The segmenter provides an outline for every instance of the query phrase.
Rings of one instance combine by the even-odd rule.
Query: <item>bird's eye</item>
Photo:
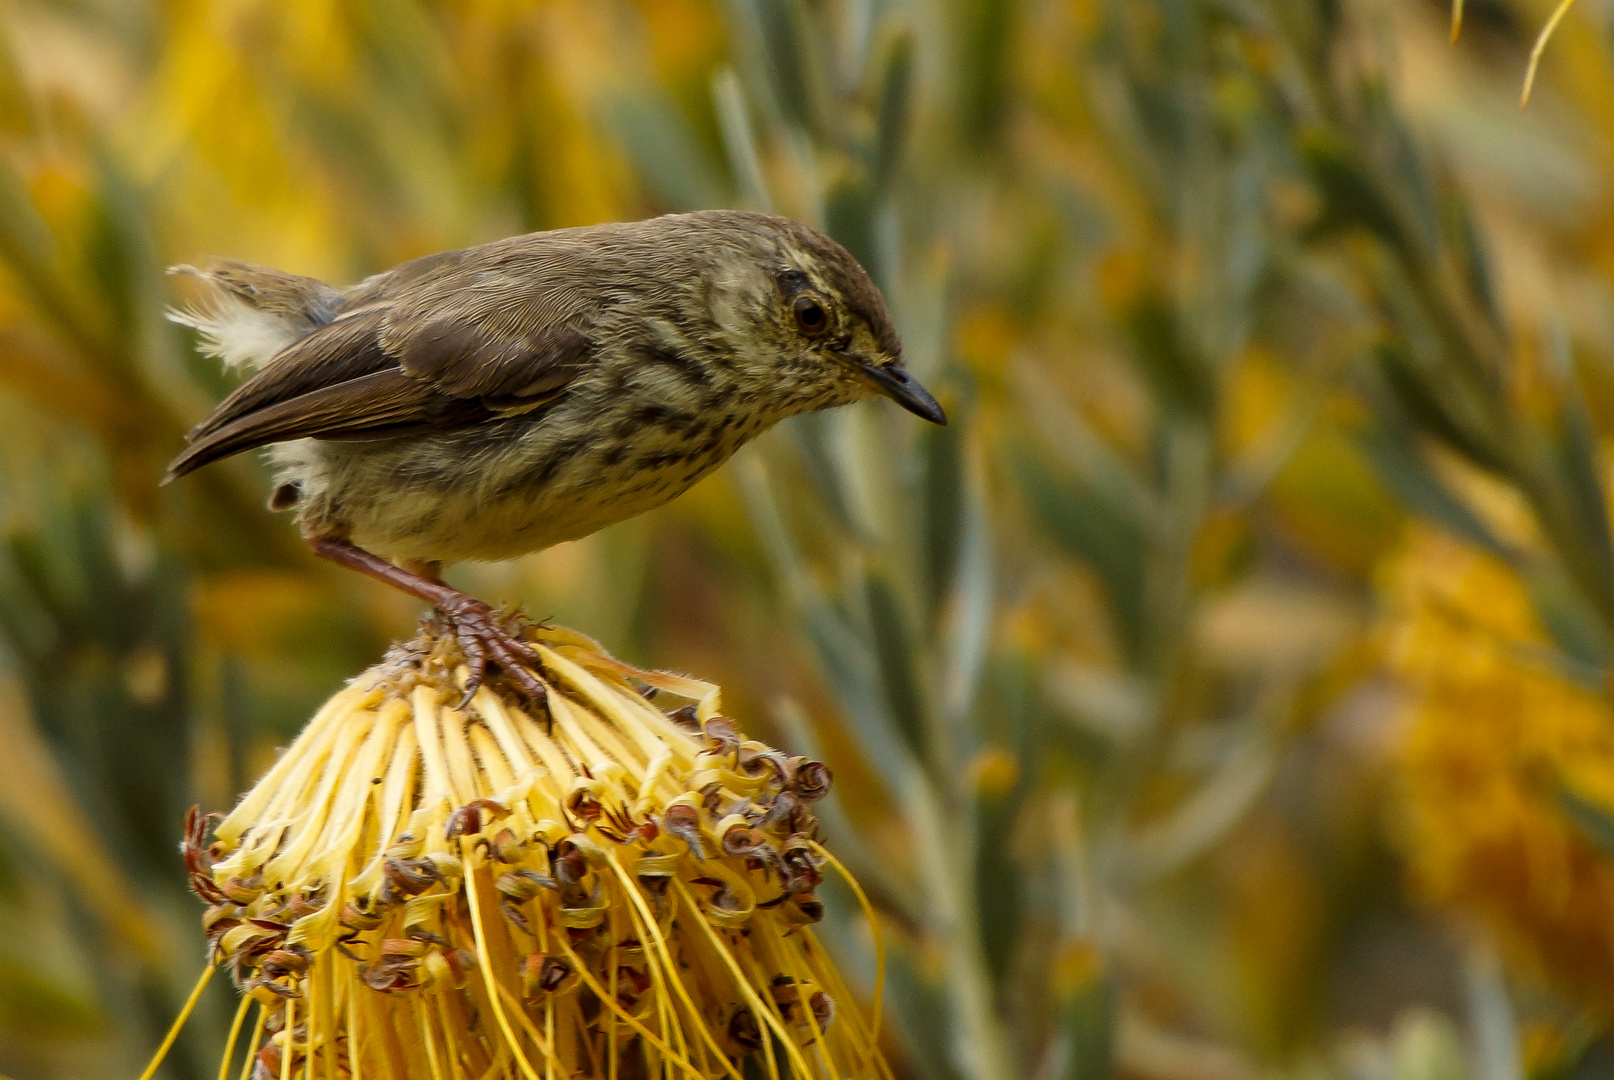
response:
[[[808,297],[803,297],[796,300],[793,306],[793,311],[796,323],[801,332],[810,337],[822,336],[829,328],[829,319],[823,307],[816,301]]]

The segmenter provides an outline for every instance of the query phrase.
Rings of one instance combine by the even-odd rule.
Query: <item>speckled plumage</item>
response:
[[[785,417],[885,393],[925,416],[935,403],[902,371],[901,346],[876,288],[851,256],[821,233],[786,219],[750,212],[716,211],[534,234],[412,261],[342,291],[312,280],[235,262],[196,272],[215,288],[211,304],[175,316],[198,329],[211,352],[259,371],[192,432],[192,446],[171,467],[170,478],[232,453],[270,444],[277,482],[273,506],[297,509],[305,535],[338,537],[390,558],[436,562],[503,559],[587,534],[675,498],[751,439]],[[793,304],[819,302],[830,324],[815,334],[797,324]]]

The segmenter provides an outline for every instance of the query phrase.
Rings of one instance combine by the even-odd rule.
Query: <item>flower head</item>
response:
[[[829,789],[825,767],[748,739],[718,709],[717,688],[690,679],[632,669],[570,630],[529,627],[548,699],[535,707],[484,684],[461,710],[463,670],[453,636],[427,631],[335,695],[231,814],[190,822],[185,851],[194,889],[210,904],[202,921],[217,965],[228,968],[244,995],[235,1032],[258,1003],[248,1050],[259,1080],[303,1076],[413,1079],[594,1077],[888,1077],[865,1020],[810,929],[823,913],[815,892],[833,858],[818,844],[811,804]]]

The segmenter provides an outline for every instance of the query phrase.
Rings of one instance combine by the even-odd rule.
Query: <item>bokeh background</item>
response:
[[[668,509],[514,564],[455,569],[458,583],[591,633],[624,658],[716,678],[746,729],[833,766],[828,838],[871,891],[890,953],[887,1051],[910,1080],[1570,1080],[1614,1073],[1614,568],[1606,444],[1614,429],[1614,6],[1583,0],[1557,31],[1528,111],[1516,97],[1546,0],[1469,0],[1462,39],[1450,46],[1443,0],[3,0],[0,35],[0,1072],[21,1080],[134,1077],[204,962],[198,903],[185,892],[177,845],[185,807],[226,808],[325,696],[413,627],[419,609],[373,583],[317,563],[264,504],[262,465],[237,459],[160,490],[162,466],[230,381],[163,312],[186,297],[164,266],[227,254],[345,283],[423,253],[532,230],[708,206],[766,207],[824,225],[870,267],[889,297],[911,361],[954,419],[933,431],[883,401],[788,423]],[[163,1071],[174,1080],[214,1076],[230,1004],[216,985]],[[872,929],[838,896],[825,929],[857,984],[872,991]]]

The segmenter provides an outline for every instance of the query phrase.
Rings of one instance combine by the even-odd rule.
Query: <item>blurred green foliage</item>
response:
[[[325,695],[410,628],[416,610],[369,583],[316,564],[263,503],[262,467],[236,460],[159,491],[161,467],[228,382],[164,316],[167,264],[226,254],[346,282],[411,256],[527,230],[715,205],[760,206],[824,225],[869,266],[890,300],[913,367],[954,417],[941,431],[877,403],[791,422],[668,510],[518,563],[453,571],[469,589],[575,625],[634,662],[690,670],[723,683],[730,712],[773,741],[826,758],[839,776],[828,837],[876,899],[891,950],[886,1009],[899,1076],[965,1080],[1330,1076],[1416,1080],[1596,1075],[1613,1053],[1598,1020],[1543,972],[1500,968],[1490,940],[1409,903],[1381,811],[1396,695],[1375,661],[1376,576],[1413,516],[1503,558],[1527,581],[1562,671],[1601,688],[1614,650],[1614,561],[1598,447],[1614,419],[1613,75],[1606,14],[1571,16],[1527,114],[1512,107],[1539,4],[1471,2],[1463,42],[1449,48],[1434,0],[553,0],[462,4],[399,0],[12,0],[0,22],[0,729],[13,766],[0,782],[0,1070],[21,1079],[135,1075],[203,958],[175,847],[185,805],[227,806]],[[1528,551],[1496,535],[1458,481],[1473,473],[1517,492],[1544,540]],[[208,1076],[229,1007],[216,986],[166,1074]],[[841,896],[826,928],[846,963],[872,990],[872,937]],[[1570,793],[1563,812],[1605,843],[1611,820]]]

